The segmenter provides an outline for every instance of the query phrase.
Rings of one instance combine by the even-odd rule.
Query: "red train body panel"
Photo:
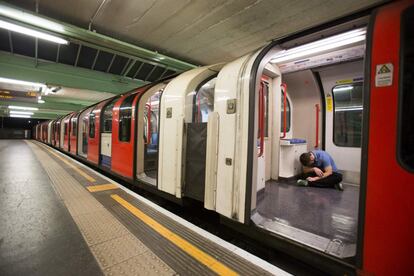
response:
[[[112,171],[124,177],[132,179],[133,177],[134,140],[136,120],[135,119],[135,112],[137,101],[139,97],[140,92],[126,95],[119,100],[115,105],[113,109],[112,142]],[[131,98],[132,104],[130,111],[130,118],[129,127],[130,131],[129,132],[128,139],[121,140],[120,125],[122,124],[120,120],[120,111],[121,107],[127,100]],[[127,105],[131,105],[128,102]],[[128,108],[127,106],[122,108]]]
[[[398,163],[396,151],[397,147],[397,123],[399,91],[400,49],[400,23],[401,13],[411,2],[405,1],[379,9],[375,22],[371,58],[371,93],[369,131],[368,160],[365,216],[364,251],[364,269],[383,275],[408,275],[406,268],[398,264],[412,262],[414,255],[412,251],[414,244],[411,231],[414,227],[414,220],[406,217],[407,210],[412,209],[412,194],[414,194],[414,174],[407,171]],[[375,82],[377,71],[377,65],[393,63],[394,73],[392,86],[382,87],[377,87]]]
[[[88,142],[88,147],[87,160],[92,163],[98,166],[99,162],[100,150],[100,139],[101,117],[101,111],[104,106],[111,100],[109,99],[99,103],[95,106],[90,114],[88,123],[89,123],[88,130],[89,128]],[[90,129],[91,127],[91,120],[93,120],[93,131]]]

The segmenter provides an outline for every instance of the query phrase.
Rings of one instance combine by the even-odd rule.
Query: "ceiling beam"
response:
[[[91,90],[101,92],[107,92],[117,94],[121,94],[134,89],[145,84],[143,81],[126,78],[116,75],[68,65],[44,61],[39,61],[36,67],[32,58],[14,55],[0,51],[0,76],[7,78],[36,82],[62,86],[73,88]]]
[[[196,67],[195,65],[161,54],[155,51],[151,51],[98,33],[77,27],[73,25],[65,23],[25,10],[16,7],[5,3],[0,3],[0,16],[7,18],[21,24],[40,30],[42,30],[57,34],[66,38],[73,42],[78,42],[85,43],[102,47],[109,51],[114,51],[127,55],[131,55],[137,58],[152,62],[180,71],[185,71]],[[32,20],[34,17],[43,19],[43,21],[38,20],[34,21]]]
[[[0,109],[5,110],[7,109],[9,105],[19,106],[26,107],[32,107],[37,108],[40,110],[37,112],[54,113],[61,113],[65,114],[73,111],[77,111],[87,107],[87,105],[83,105],[71,103],[66,103],[46,102],[42,104],[25,102],[16,100],[12,100],[14,101],[0,101]]]

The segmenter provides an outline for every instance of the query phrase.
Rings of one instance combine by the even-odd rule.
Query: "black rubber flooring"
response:
[[[344,191],[326,188],[302,187],[296,186],[295,182],[285,183],[279,183],[273,180],[266,183],[264,194],[258,202],[257,207],[257,211],[264,217],[271,219],[277,218],[278,221],[302,230],[330,239],[336,238],[348,243],[356,243],[357,233],[359,187],[352,185],[344,185]]]
[[[102,275],[101,271],[76,225],[64,205],[51,186],[50,180],[28,145],[22,140],[0,140],[0,275]]]

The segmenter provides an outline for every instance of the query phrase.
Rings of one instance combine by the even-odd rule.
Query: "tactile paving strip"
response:
[[[104,271],[106,275],[136,275],[155,276],[162,275],[160,276],[175,275],[179,275],[170,269],[171,268],[162,263],[156,255],[150,252],[144,252],[146,253],[131,258],[124,262],[113,266],[108,268]]]
[[[199,248],[223,264],[228,265],[236,274],[245,275],[278,275],[280,271],[271,268],[272,273],[249,261],[242,257],[243,251],[239,253],[234,254],[238,249],[230,249],[222,247],[218,244],[207,239],[183,225],[165,215],[160,213],[151,207],[120,189],[114,189],[116,190],[102,191],[90,194],[101,203],[134,235],[138,238],[154,253],[165,262],[167,266],[174,267],[175,273],[182,275],[216,275],[211,269],[212,266],[208,264],[203,264],[192,258],[185,252],[168,242],[161,242],[162,238],[155,232],[149,229],[141,220],[137,219],[128,211],[123,207],[113,202],[112,195],[117,194],[127,199],[127,201],[140,209],[149,216],[162,223],[164,226]],[[39,144],[45,153],[49,154],[51,150],[43,144]],[[56,160],[63,168],[67,167],[64,163]],[[127,265],[130,261],[126,261],[121,263]],[[109,180],[101,180],[103,184]],[[88,186],[88,184],[83,182],[78,182]],[[98,176],[92,173],[94,177]],[[101,262],[105,261],[102,258]]]
[[[68,173],[54,160],[45,152],[32,142],[27,142],[35,154],[47,173],[57,194],[61,197],[79,228],[102,270],[106,275],[173,275],[176,273],[157,256],[153,253],[108,211]]]

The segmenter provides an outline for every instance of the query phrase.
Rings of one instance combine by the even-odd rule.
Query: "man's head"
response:
[[[312,152],[309,152],[301,154],[300,159],[301,164],[304,166],[308,167],[312,167],[314,163],[315,159],[315,157]]]

